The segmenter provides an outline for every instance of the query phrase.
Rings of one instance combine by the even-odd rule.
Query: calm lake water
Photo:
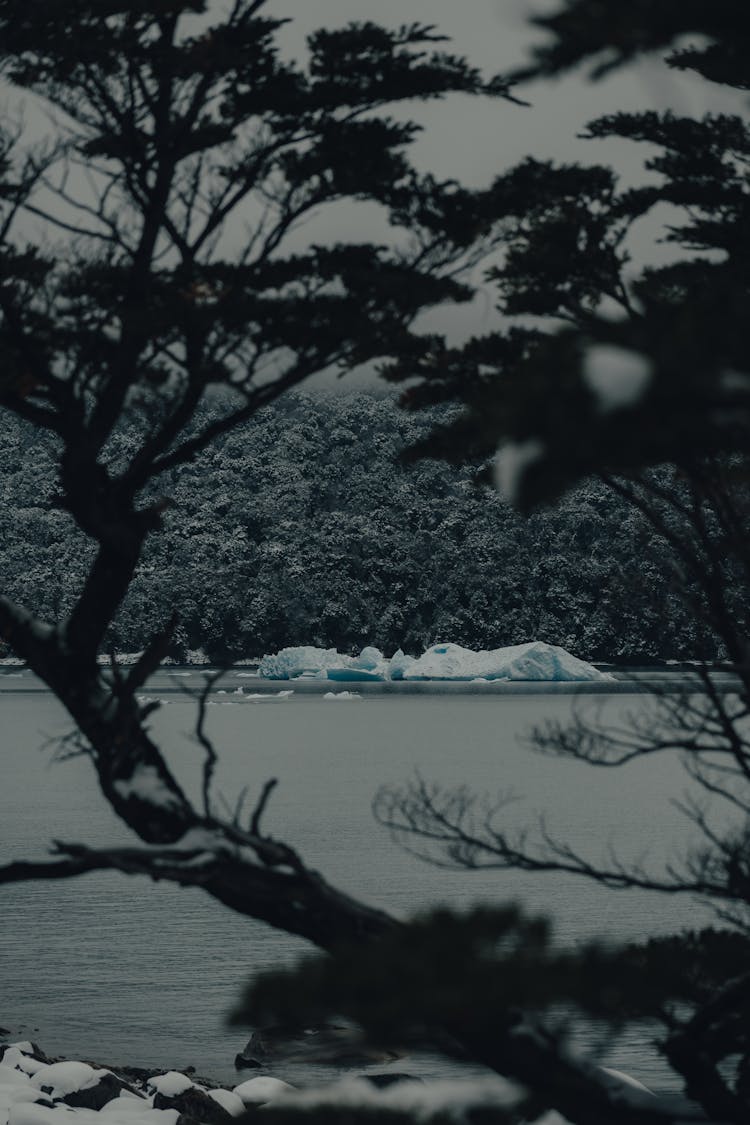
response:
[[[495,872],[459,873],[429,867],[400,850],[372,820],[369,806],[379,784],[406,781],[416,769],[443,785],[464,782],[481,791],[513,790],[520,798],[507,811],[512,824],[521,824],[544,811],[549,829],[600,860],[612,845],[623,858],[649,857],[656,867],[679,854],[691,831],[670,802],[686,788],[679,763],[667,756],[612,772],[538,756],[521,739],[533,723],[571,713],[572,697],[374,696],[351,702],[330,702],[319,696],[292,696],[289,700],[253,702],[215,695],[209,729],[222,753],[215,786],[232,803],[245,784],[255,793],[271,775],[281,782],[266,816],[265,829],[297,846],[308,861],[345,889],[401,915],[443,901],[458,907],[482,900],[514,899],[554,917],[559,941],[573,943],[592,936],[637,937],[708,923],[711,915],[693,900],[609,891],[573,877]],[[0,887],[0,1024],[38,1040],[47,1052],[114,1063],[198,1069],[223,1081],[235,1081],[232,1060],[247,1034],[224,1027],[224,1018],[245,978],[269,967],[291,962],[308,948],[303,942],[232,914],[199,893],[114,874],[98,873],[75,880]],[[3,857],[42,858],[51,838],[97,844],[133,841],[100,798],[86,759],[52,765],[50,741],[70,726],[58,704],[46,693],[29,695],[0,693],[2,728],[2,785],[0,789],[0,839]],[[197,797],[202,754],[190,735],[195,711],[189,698],[173,694],[152,720],[179,780]],[[608,1062],[657,1087],[664,1087],[664,1075],[640,1036],[614,1044]],[[649,706],[647,696],[603,698],[611,714]],[[396,1069],[439,1074],[434,1060],[400,1060]],[[275,1072],[296,1082],[316,1075],[279,1064]]]

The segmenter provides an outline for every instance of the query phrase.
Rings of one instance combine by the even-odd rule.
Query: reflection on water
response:
[[[570,877],[484,871],[469,874],[432,868],[401,852],[373,822],[369,805],[379,784],[404,781],[418,768],[425,777],[447,784],[465,782],[478,790],[515,792],[520,797],[507,814],[518,825],[544,810],[549,829],[597,859],[612,845],[624,858],[650,854],[655,865],[679,853],[689,831],[669,801],[685,787],[679,764],[667,757],[609,772],[540,757],[522,745],[518,735],[539,719],[563,716],[571,706],[570,697],[528,697],[373,697],[333,706],[320,697],[294,697],[273,707],[223,698],[210,711],[210,730],[222,754],[215,785],[231,805],[245,784],[256,794],[267,777],[278,777],[280,784],[266,816],[265,829],[299,847],[306,859],[343,888],[401,915],[442,900],[458,907],[483,899],[515,899],[555,918],[559,939],[571,943],[590,936],[635,937],[701,923],[710,916],[692,901],[610,891]],[[100,872],[74,881],[0,887],[3,924],[0,937],[0,1024],[33,1036],[50,1052],[139,1065],[191,1066],[226,1081],[233,1076],[231,1061],[243,1042],[243,1033],[224,1029],[223,1018],[247,975],[292,960],[308,947],[300,940],[236,916],[196,891]],[[0,835],[3,857],[41,858],[50,839],[109,844],[133,839],[99,798],[89,764],[83,757],[55,766],[41,743],[68,728],[64,715],[50,695],[1,694],[3,736]],[[180,781],[198,798],[201,752],[190,736],[194,708],[187,698],[173,696],[152,721]],[[636,1039],[616,1045],[611,1063],[649,1083],[663,1084],[658,1070]],[[409,1060],[397,1069],[434,1074],[435,1062]],[[647,706],[645,696],[611,700],[611,708]],[[315,1074],[284,1068],[291,1081],[310,1080]]]

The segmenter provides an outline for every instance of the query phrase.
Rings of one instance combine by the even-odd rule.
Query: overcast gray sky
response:
[[[615,165],[627,183],[643,179],[644,147],[619,141],[585,142],[576,136],[591,118],[613,111],[669,107],[681,113],[700,114],[710,109],[737,111],[737,97],[722,95],[703,81],[667,69],[660,60],[654,58],[593,85],[580,73],[522,88],[518,92],[532,104],[526,109],[501,100],[453,96],[425,105],[416,105],[410,114],[425,127],[412,150],[412,160],[423,169],[477,188],[489,184],[495,175],[529,155],[561,161],[601,162]],[[291,18],[282,33],[282,47],[290,56],[301,57],[305,52],[305,37],[316,28],[341,26],[353,20],[370,20],[390,26],[411,22],[433,24],[452,39],[445,49],[464,55],[488,74],[510,71],[528,60],[528,48],[540,35],[528,24],[531,15],[558,7],[558,0],[377,0],[273,0],[268,13]],[[345,202],[327,210],[294,237],[304,244],[311,238],[382,238],[386,232],[381,218]],[[442,308],[422,319],[420,328],[443,331],[454,342],[497,326],[491,290],[485,288],[470,307]],[[639,229],[635,250],[640,259],[664,256],[655,244],[660,224],[651,218]]]
[[[590,119],[609,112],[668,107],[680,113],[700,115],[709,110],[737,111],[737,95],[724,95],[701,80],[669,70],[659,58],[642,62],[597,83],[589,82],[584,71],[518,90],[532,105],[525,109],[503,101],[453,96],[414,110],[414,115],[425,127],[412,152],[418,166],[476,187],[488,184],[497,173],[531,154],[541,159],[613,164],[626,182],[643,181],[644,146],[618,141],[585,142],[576,137]],[[284,34],[284,46],[293,56],[304,53],[304,36],[319,26],[337,27],[351,20],[372,20],[389,26],[413,21],[434,24],[453,41],[447,46],[489,73],[509,71],[528,60],[528,48],[541,34],[529,25],[529,16],[559,6],[554,0],[462,0],[358,0],[279,0],[274,11],[294,17]],[[498,323],[487,289],[470,308],[436,310],[421,322],[424,328],[441,329],[456,341],[473,333],[488,331]],[[655,246],[661,219],[644,220],[633,248],[637,256],[654,260],[669,252]],[[343,229],[354,220],[341,211],[337,214]]]
[[[609,111],[669,105],[680,112],[699,113],[708,108],[708,85],[700,80],[677,74],[653,60],[593,85],[580,74],[524,88],[520,93],[534,104],[527,110],[503,102],[451,97],[420,112],[428,129],[418,146],[419,159],[440,175],[458,175],[475,186],[487,182],[500,169],[530,153],[561,159],[612,160],[606,142],[595,145],[575,140],[575,135],[590,118]],[[434,24],[452,39],[449,47],[489,73],[506,72],[527,60],[528,46],[541,35],[529,26],[529,16],[559,6],[551,0],[395,0],[299,0],[278,0],[273,10],[294,17],[285,34],[290,51],[304,51],[304,36],[316,27],[341,25],[351,20],[370,20],[390,26],[414,21]],[[614,157],[627,158],[621,147]]]

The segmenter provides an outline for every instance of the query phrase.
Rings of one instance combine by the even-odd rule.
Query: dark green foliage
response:
[[[560,1047],[581,1018],[615,1026],[634,1020],[658,1035],[657,1046],[686,1077],[689,1092],[733,1114],[740,1110],[744,1069],[749,1045],[745,1019],[750,992],[747,970],[750,942],[745,934],[711,929],[617,949],[590,944],[571,953],[555,950],[545,921],[526,918],[516,907],[477,909],[461,916],[443,909],[397,927],[367,949],[343,946],[331,957],[307,958],[292,971],[267,974],[249,985],[231,1021],[256,1025],[271,1022],[291,1030],[341,1017],[354,1021],[374,1044],[430,1043],[451,1054],[451,1043],[444,1033],[454,1030],[464,1044],[468,1024],[475,1058],[482,1058],[494,1040],[544,1013],[557,1015],[557,1030],[543,1032]],[[711,1068],[736,1062],[742,1060],[736,1100],[718,1088],[709,1094]],[[534,1120],[521,1111],[518,1120]]]
[[[558,952],[551,947],[549,924],[543,919],[528,919],[514,906],[478,908],[462,916],[442,908],[397,928],[367,950],[347,947],[336,951],[334,958],[316,957],[304,960],[295,971],[266,974],[249,986],[244,998],[232,1015],[232,1022],[260,1026],[277,1023],[293,1029],[315,1026],[332,1017],[348,1017],[364,1028],[373,1041],[381,1044],[429,1038],[430,1031],[449,1026],[459,1013],[470,1011],[478,1038],[491,1037],[493,1025],[515,1008],[538,1013],[574,1000],[591,1016],[617,1019],[638,1009],[651,1014],[671,991],[671,973],[658,979],[644,973],[630,958],[593,945],[575,953]]]
[[[597,78],[645,53],[664,50],[686,35],[695,36],[701,45],[673,52],[669,59],[671,65],[693,69],[723,84],[744,88],[748,80],[748,45],[750,33],[745,7],[731,0],[662,0],[657,7],[646,0],[635,0],[626,6],[597,0],[563,0],[553,13],[533,18],[533,23],[551,34],[552,40],[533,51],[534,63],[516,74],[520,78],[556,75],[582,63],[593,63],[592,77]]]
[[[294,643],[353,650],[372,642],[391,654],[398,646],[415,653],[447,639],[474,648],[490,648],[537,638],[560,644],[585,658],[603,660],[710,657],[721,654],[714,638],[678,606],[669,549],[625,503],[601,485],[589,482],[558,506],[522,519],[494,491],[474,486],[470,467],[455,471],[438,462],[419,462],[405,469],[398,464],[399,451],[425,430],[429,420],[399,411],[392,399],[381,395],[325,395],[290,397],[216,443],[159,487],[173,504],[162,535],[150,543],[107,643],[121,651],[138,651],[174,608],[181,619],[170,655],[185,660],[189,649],[203,648],[213,659],[259,655]],[[5,417],[1,438],[4,487],[12,502],[1,517],[0,579],[3,588],[47,620],[68,611],[82,582],[89,548],[54,502],[54,447]],[[132,452],[135,433],[126,430],[108,450],[113,461],[126,463]]]

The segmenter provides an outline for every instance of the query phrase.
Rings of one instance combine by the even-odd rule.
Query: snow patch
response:
[[[233,1116],[238,1116],[245,1112],[245,1104],[240,1096],[231,1091],[222,1088],[206,1090],[208,1096],[212,1098]]]
[[[18,1086],[28,1090],[29,1082],[28,1075],[11,1065],[7,1065],[3,1061],[0,1065],[0,1089],[5,1085]]]
[[[92,1087],[98,1083],[101,1077],[109,1072],[105,1070],[97,1070],[88,1064],[76,1061],[64,1061],[41,1066],[32,1076],[30,1080],[31,1084],[39,1090],[51,1088],[53,1097],[62,1097],[68,1094]]]
[[[126,800],[132,797],[166,808],[181,808],[180,799],[168,789],[154,766],[137,765],[130,778],[114,781],[114,787],[120,795]],[[170,702],[161,699],[161,703]]]
[[[245,1106],[264,1104],[292,1091],[294,1091],[294,1087],[287,1083],[271,1076],[257,1076],[235,1087],[233,1092],[241,1099]]]
[[[18,1068],[27,1074],[31,1075],[46,1065],[37,1059],[29,1056],[17,1046],[12,1046],[5,1050],[2,1061],[5,1066]]]
[[[164,1096],[171,1097],[177,1096],[192,1088],[194,1084],[192,1080],[184,1074],[176,1071],[170,1071],[160,1075],[151,1077],[148,1081],[148,1085]]]

